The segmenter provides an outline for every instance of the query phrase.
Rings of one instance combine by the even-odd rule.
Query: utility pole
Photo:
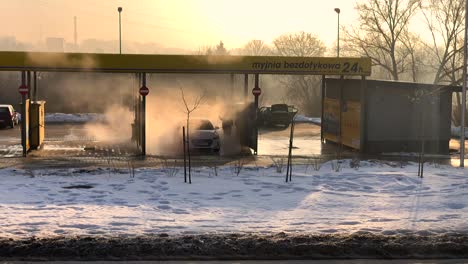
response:
[[[75,50],[76,52],[78,48],[77,39],[78,39],[77,32],[77,18],[78,17],[74,16],[74,44]]]
[[[468,49],[467,45],[468,39],[468,27],[467,29],[468,21],[468,0],[465,0],[465,21],[464,44],[464,54],[463,71],[463,75],[462,98],[462,103],[461,122],[460,145],[460,167],[464,167],[465,151],[465,123],[466,101],[466,97],[467,75],[467,55]]]

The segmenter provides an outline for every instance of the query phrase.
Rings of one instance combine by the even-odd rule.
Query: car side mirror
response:
[[[217,126],[216,125],[215,130],[221,129]]]

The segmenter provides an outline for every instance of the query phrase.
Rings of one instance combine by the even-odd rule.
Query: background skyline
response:
[[[340,26],[351,26],[357,19],[357,13],[354,8],[356,1],[342,0],[332,0],[325,2],[303,0],[277,1],[259,0],[253,1],[239,0],[234,3],[226,0],[175,0],[171,1],[155,0],[116,1],[108,0],[95,1],[89,0],[76,1],[66,0],[0,0],[2,7],[0,21],[1,25],[15,25],[0,27],[0,37],[13,36],[17,41],[40,43],[49,37],[64,38],[66,42],[73,43],[74,37],[73,18],[77,16],[78,26],[78,43],[88,39],[95,39],[111,41],[118,40],[118,16],[117,7],[122,5],[122,42],[156,43],[168,48],[195,50],[202,46],[213,45],[223,41],[228,49],[240,48],[252,39],[258,39],[268,43],[282,34],[303,31],[313,33],[329,47],[336,45],[337,31],[337,15],[333,9],[337,7],[341,8]]]

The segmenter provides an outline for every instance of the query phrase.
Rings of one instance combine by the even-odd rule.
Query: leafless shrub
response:
[[[129,171],[130,177],[133,178],[135,177],[135,166],[133,161],[131,160],[127,162],[127,164]]]
[[[244,166],[245,165],[243,160],[241,159],[234,161],[230,168],[232,173],[236,176],[238,176],[242,170]]]
[[[177,166],[177,161],[175,160],[172,162],[167,159],[163,158],[161,162],[163,169],[164,173],[169,177],[173,177],[176,176],[179,170],[179,169]]]
[[[322,161],[320,157],[314,155],[313,157],[307,158],[306,163],[305,173],[307,173],[310,166],[314,171],[319,171],[322,165]]]
[[[404,168],[404,167],[406,163],[404,160],[404,152],[400,152],[399,160],[399,164],[400,168]]]
[[[432,164],[434,168],[440,168],[441,165],[439,160],[435,159],[433,160],[432,160],[431,164]]]
[[[283,173],[285,163],[285,159],[284,157],[281,157],[277,158],[271,158],[273,162],[273,166],[275,167],[277,173]]]
[[[319,157],[315,157],[311,159],[311,165],[314,170],[315,171],[319,171],[321,167],[321,161]]]
[[[335,159],[337,160],[332,160],[331,163],[332,170],[335,172],[340,172],[342,168],[341,167],[341,160],[339,160]]]
[[[351,160],[350,161],[350,167],[355,169],[359,169],[360,165],[360,159],[356,157]]]
[[[107,162],[108,168],[108,177],[111,177],[111,173],[113,169],[112,159],[110,155],[107,155],[105,158]]]
[[[34,178],[35,176],[34,171],[32,170],[28,170],[30,169],[26,170],[26,174],[31,178]]]
[[[211,168],[213,172],[214,176],[218,176],[218,174],[219,168],[218,163],[214,162],[211,166],[208,167]]]

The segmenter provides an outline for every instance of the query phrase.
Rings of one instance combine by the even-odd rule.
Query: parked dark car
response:
[[[285,104],[274,104],[269,107],[262,107],[259,109],[258,120],[260,125],[269,126],[275,126],[279,125],[284,126],[289,126],[293,118],[297,112],[297,110],[294,106]]]
[[[17,112],[15,110],[12,105],[0,105],[0,127],[9,127],[14,128],[15,125],[18,125],[19,121],[19,116]]]

